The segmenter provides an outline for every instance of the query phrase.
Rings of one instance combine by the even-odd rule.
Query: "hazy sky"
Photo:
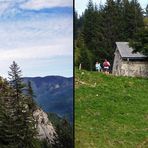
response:
[[[36,76],[59,75],[69,77],[73,75],[73,11],[72,0],[0,0],[0,75],[6,77],[9,69],[9,65],[15,60],[21,68],[23,72],[23,76]]]
[[[75,0],[75,9],[77,10],[78,14],[82,14],[82,11],[83,13],[87,5],[89,0]],[[147,7],[146,6],[148,3],[148,1],[146,0],[138,0],[138,1],[143,9]],[[101,3],[102,4],[103,4],[107,1],[105,0],[91,0],[98,5]]]

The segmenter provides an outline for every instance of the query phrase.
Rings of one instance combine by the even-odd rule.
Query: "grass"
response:
[[[101,73],[96,72],[80,71],[76,70],[75,85],[75,147],[78,148],[140,148],[144,148],[148,147],[148,79],[141,78],[123,77],[116,77],[112,75],[105,75]]]

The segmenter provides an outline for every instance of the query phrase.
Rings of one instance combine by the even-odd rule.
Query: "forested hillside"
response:
[[[25,87],[21,81],[21,71],[17,64],[14,61],[13,63],[10,67],[9,76],[9,81],[0,77],[0,147],[4,148],[7,147],[20,147],[24,148],[29,147],[35,148],[33,147],[38,147],[39,142],[36,137],[37,135],[36,127],[35,126],[35,122],[33,118],[33,112],[36,108],[36,106],[34,102],[33,101],[32,95],[30,92],[31,88],[26,88],[28,93],[25,96],[22,92],[22,89]]]
[[[41,108],[46,112],[52,112],[57,114],[62,117],[66,117],[72,124],[73,120],[73,78],[69,78],[58,76],[47,76],[45,77],[29,77],[23,78],[23,80],[26,84],[29,80],[31,82],[32,86],[32,88],[36,97],[34,97],[34,99]]]
[[[48,113],[48,115],[39,107],[36,104],[33,99],[34,97],[34,93],[32,88],[31,81],[29,81],[25,85],[22,80],[22,72],[20,68],[15,61],[10,67],[10,71],[8,72],[9,76],[9,80],[0,77],[0,148],[53,148],[51,147],[67,148],[72,147],[73,143],[72,130],[71,126],[67,120],[59,117],[55,114]]]
[[[94,4],[91,0],[89,0],[87,8],[81,16],[78,16],[77,12],[75,12],[75,63],[77,67],[81,62],[83,68],[89,70],[93,70],[96,59],[97,60],[102,63],[104,59],[108,59],[112,64],[114,55],[115,48],[115,42],[120,41],[135,41],[139,45],[142,47],[136,46],[137,44],[130,44],[134,47],[139,49],[135,51],[140,51],[145,54],[148,53],[147,41],[148,32],[147,34],[147,29],[144,25],[144,21],[143,10],[147,15],[147,11],[141,9],[141,7],[137,0],[119,0],[115,1],[113,0],[109,0],[103,5],[99,5]],[[137,35],[140,38],[137,42]],[[144,52],[142,51],[143,49],[144,46]]]

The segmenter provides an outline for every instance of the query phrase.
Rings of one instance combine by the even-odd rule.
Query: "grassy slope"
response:
[[[76,87],[75,92],[75,138],[76,148],[111,148],[109,147],[118,148],[132,148],[139,147],[145,148],[148,144],[148,79],[137,78],[125,77],[117,77],[110,75],[107,76],[103,74],[95,72],[91,72],[81,71],[76,70],[76,74],[75,83]]]

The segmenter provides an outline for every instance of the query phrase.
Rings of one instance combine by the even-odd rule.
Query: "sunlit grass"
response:
[[[101,73],[94,72],[80,71],[76,70],[75,85],[76,85],[75,94],[75,148],[102,148],[115,147],[131,148],[140,147],[145,148],[148,144],[148,79],[141,78],[123,77],[117,77],[110,75],[105,75]]]

